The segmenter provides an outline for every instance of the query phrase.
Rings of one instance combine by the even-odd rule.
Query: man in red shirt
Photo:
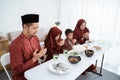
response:
[[[10,48],[10,63],[12,71],[13,76],[12,77],[13,80],[26,80],[24,76],[24,72],[29,69],[35,67],[33,66],[37,66],[39,63],[38,64],[38,59],[39,59],[43,56],[44,56],[47,50],[46,48],[41,48],[39,42],[40,42],[37,36],[36,35],[39,25],[39,15],[37,14],[26,14],[28,15],[24,15],[20,18],[22,18],[22,22],[23,30],[20,36],[19,36],[11,43]]]

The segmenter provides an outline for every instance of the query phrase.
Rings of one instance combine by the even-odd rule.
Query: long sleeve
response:
[[[38,65],[32,61],[32,58],[26,61],[24,59],[23,52],[22,54],[22,49],[19,47],[11,47],[10,50],[10,54],[11,64],[11,68],[16,72],[13,72],[17,74],[15,75],[22,73],[23,73],[30,68],[36,65]]]
[[[22,33],[20,36],[13,41],[10,45],[10,50],[9,48],[10,52],[10,64],[12,71],[12,80],[26,80],[24,76],[24,72],[31,68],[32,68],[38,65],[38,61],[34,62],[33,63],[32,57],[33,59],[33,54],[36,49],[40,50],[41,48],[39,42],[39,41],[36,36],[35,36],[30,39],[24,35]]]
[[[47,50],[47,57],[46,61],[47,61],[53,58],[53,55],[56,54],[60,53],[61,47],[59,46],[54,47],[56,48],[51,48],[50,46],[46,46]]]
[[[82,41],[82,38],[83,34],[87,32],[90,33],[89,29],[86,27],[83,31],[75,32],[74,31],[74,36],[73,36],[76,40],[77,38],[77,43],[82,44],[84,44],[87,39],[85,37]]]
[[[63,49],[71,50],[72,48],[72,42],[71,42],[66,39],[65,38],[65,42],[63,46],[62,45],[62,49]],[[71,43],[71,44],[70,45],[70,43]],[[63,51],[64,50],[62,50],[62,51]]]

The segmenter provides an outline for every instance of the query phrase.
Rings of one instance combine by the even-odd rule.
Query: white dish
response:
[[[74,47],[73,45],[73,50],[80,52],[82,52],[86,50],[86,48],[82,45],[75,45]]]
[[[71,71],[72,68],[70,64],[63,62],[53,62],[49,64],[48,67],[49,70],[54,73],[61,74],[67,73]],[[58,64],[59,64],[59,65],[58,66]]]
[[[80,52],[79,52],[75,50],[71,50],[68,52],[68,56],[72,55],[76,56],[80,56]],[[72,54],[72,52],[77,52],[77,55]]]

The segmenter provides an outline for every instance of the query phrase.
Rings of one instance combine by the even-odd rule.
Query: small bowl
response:
[[[72,56],[72,55],[68,57],[69,62],[73,63],[71,64],[75,64],[78,63],[80,60],[81,62],[81,57],[79,56]]]
[[[89,57],[93,56],[94,52],[95,51],[88,49],[90,50],[85,50],[85,53],[87,57]]]

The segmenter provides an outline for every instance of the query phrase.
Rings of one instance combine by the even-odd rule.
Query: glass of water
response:
[[[54,54],[53,57],[54,60],[58,60],[58,54]]]
[[[64,49],[63,52],[66,57],[67,57],[68,51],[67,49]]]

